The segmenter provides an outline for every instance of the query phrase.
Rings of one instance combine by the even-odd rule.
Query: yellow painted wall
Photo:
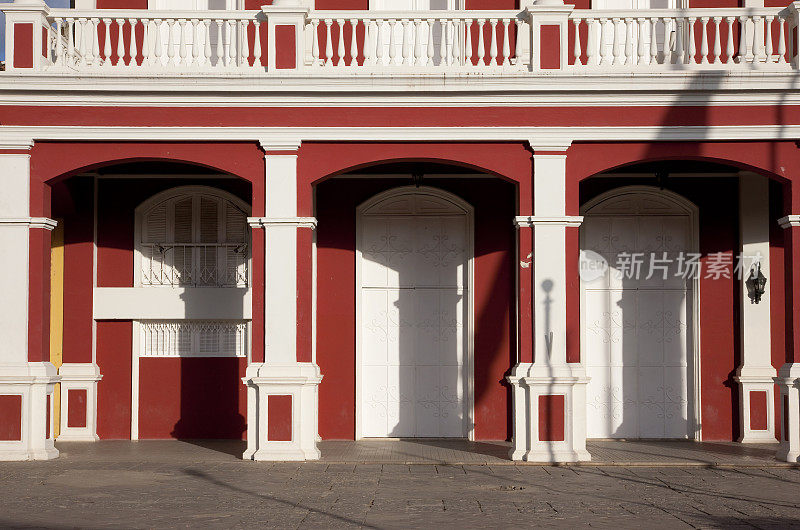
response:
[[[63,220],[58,220],[58,224],[51,234],[51,284],[50,307],[50,362],[58,369],[63,363],[63,296],[64,274],[64,231]],[[54,434],[56,438],[60,433],[61,413],[60,384],[56,384],[53,397],[54,423]]]

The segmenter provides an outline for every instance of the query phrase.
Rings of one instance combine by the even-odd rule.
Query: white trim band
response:
[[[24,217],[22,218],[0,218],[0,225],[21,226],[27,225],[31,228],[36,228],[49,230],[51,231],[55,229],[58,223],[52,219],[44,217]]]
[[[253,228],[266,228],[270,226],[291,226],[309,228],[316,228],[317,224],[317,219],[314,217],[292,217],[282,218],[260,217],[247,217],[247,224]]]
[[[800,226],[800,215],[789,215],[778,219],[777,221],[781,228],[785,229],[793,227],[797,227]]]
[[[583,221],[583,216],[564,216],[558,217],[524,216],[515,216],[514,221],[514,225],[517,227],[530,227],[538,225],[545,225],[571,227],[579,227]]]

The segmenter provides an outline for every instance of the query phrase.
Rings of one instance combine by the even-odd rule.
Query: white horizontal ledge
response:
[[[776,220],[781,228],[786,229],[791,227],[795,227],[800,226],[800,215],[789,215]]]
[[[45,229],[51,231],[55,229],[58,223],[53,219],[42,217],[24,217],[20,218],[0,218],[0,225],[15,226],[28,226],[31,228]]]
[[[538,225],[560,226],[569,227],[579,227],[583,221],[583,216],[561,216],[555,217],[533,216],[516,216],[514,219],[515,226],[520,227],[530,227]]]
[[[248,225],[254,228],[266,228],[272,226],[288,226],[314,228],[317,226],[317,219],[314,217],[288,217],[282,218],[260,217],[248,217],[247,219]]]
[[[94,288],[94,320],[177,320],[181,319],[212,320],[246,320],[252,318],[252,294],[250,289],[240,288],[183,288],[161,287],[139,287],[135,288]]]

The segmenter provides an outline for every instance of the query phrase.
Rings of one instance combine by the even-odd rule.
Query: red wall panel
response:
[[[766,430],[768,427],[768,422],[767,391],[754,391],[749,393],[750,405],[750,429],[755,430]]]
[[[67,427],[82,428],[87,426],[87,391],[84,389],[69,389],[67,398],[68,404]]]
[[[292,441],[292,395],[269,395],[267,408],[268,426],[267,439],[270,441]]]
[[[0,441],[17,441],[21,440],[22,404],[22,395],[0,395]]]
[[[140,384],[139,439],[181,438],[186,439],[241,439],[246,431],[246,388],[240,379],[245,376],[246,358],[140,358],[139,373]]]
[[[32,68],[34,59],[33,55],[33,24],[27,23],[14,23],[14,48],[13,65],[17,68]]]
[[[132,323],[128,321],[97,321],[97,363],[103,378],[98,384],[98,436],[102,439],[131,439],[131,415]]]
[[[515,238],[512,222],[516,203],[514,187],[497,178],[463,180],[426,179],[425,184],[445,189],[460,196],[475,207],[475,423],[477,439],[506,439],[510,436],[509,403],[508,390],[502,378],[515,362],[514,271],[513,267]],[[355,212],[356,206],[377,193],[396,186],[410,184],[409,180],[382,179],[375,181],[349,179],[340,181],[332,180],[317,186],[317,214],[319,225],[317,236],[318,273],[317,361],[324,375],[320,388],[320,435],[327,439],[353,439],[355,427]]]
[[[538,401],[538,406],[539,416],[538,421],[539,441],[564,441],[565,437],[565,395],[540,395]]]

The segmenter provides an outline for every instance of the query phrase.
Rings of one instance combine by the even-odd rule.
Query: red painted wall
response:
[[[475,207],[475,423],[477,439],[506,439],[510,436],[509,395],[503,377],[515,362],[514,281],[513,261],[515,238],[512,221],[515,211],[515,187],[498,179],[485,178],[465,180],[426,179],[424,184],[445,189],[460,196]],[[318,185],[316,192],[318,227],[317,241],[318,277],[317,360],[324,377],[320,387],[320,435],[325,439],[353,439],[355,428],[355,206],[382,191],[411,182],[407,179],[352,180],[330,180]]]
[[[140,358],[140,376],[139,435],[141,439],[180,438],[187,439],[241,439],[246,430],[246,388],[240,379],[245,375],[246,359],[242,358]]]
[[[128,321],[97,321],[97,362],[102,378],[98,385],[98,436],[102,439],[131,439],[131,411],[132,323]]]
[[[738,301],[738,284],[733,277],[731,268],[731,278],[713,279],[700,277],[700,309],[701,407],[701,414],[704,440],[734,440],[739,435],[738,420],[738,387],[732,378],[740,360]],[[736,179],[719,177],[711,179],[675,178],[668,180],[667,189],[680,194],[698,206],[701,260],[704,271],[711,253],[722,252],[734,257],[738,248],[738,184]],[[581,203],[585,202],[605,191],[621,186],[636,184],[656,184],[654,179],[603,178],[586,180],[581,185]]]
[[[776,222],[770,222],[769,226],[770,240],[770,267],[768,279],[768,287],[770,295],[770,312],[772,316],[770,320],[771,351],[772,365],[777,370],[786,362],[787,342],[786,328],[788,323],[787,318],[780,318],[787,313],[785,292],[784,231]],[[776,220],[784,216],[783,193],[781,182],[771,181],[769,188],[770,211],[768,216],[772,220]],[[780,441],[783,425],[781,418],[780,394],[776,384],[774,395],[775,436]]]
[[[270,441],[291,441],[293,437],[292,428],[292,395],[268,395],[267,414],[268,420],[267,439]]]
[[[22,402],[22,396],[17,393],[12,395],[0,395],[0,441],[16,441],[21,440]]]
[[[67,398],[68,396],[67,427],[82,428],[87,426],[87,391],[84,389],[69,389]]]

